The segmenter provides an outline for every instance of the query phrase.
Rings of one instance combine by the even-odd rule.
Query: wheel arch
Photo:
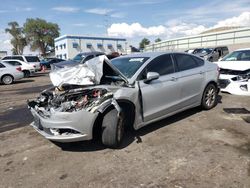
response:
[[[14,81],[14,76],[12,75],[7,73],[7,74],[2,75],[0,81],[1,79],[1,83],[4,76],[11,76],[13,79]]]
[[[133,128],[133,126],[135,118],[135,107],[134,103],[126,99],[118,99],[116,101],[119,106],[125,114],[125,117],[129,117],[130,118],[125,118],[125,127],[128,128]],[[106,113],[112,109],[115,108],[111,101],[106,105],[106,106],[101,108],[97,117],[94,123],[92,131],[92,137],[95,139],[99,139],[101,135],[102,125],[103,118]]]

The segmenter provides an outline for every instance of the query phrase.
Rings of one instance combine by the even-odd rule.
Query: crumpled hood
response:
[[[221,61],[217,62],[214,62],[220,67],[218,68],[227,69],[239,71],[242,71],[250,69],[250,61]]]
[[[103,75],[103,67],[104,63],[108,65],[110,67],[126,82],[127,82],[126,77],[117,69],[110,63],[108,59],[105,55],[101,55],[90,60],[83,64],[79,64],[79,65],[73,67],[57,68],[56,68],[49,74],[50,76],[51,81],[54,86],[59,86],[63,84],[82,85],[96,85],[100,84],[101,79]]]

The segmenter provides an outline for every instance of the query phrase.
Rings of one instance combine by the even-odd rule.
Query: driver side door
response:
[[[162,55],[157,57],[150,62],[146,67],[142,73],[143,75],[139,81],[142,99],[143,116],[145,122],[153,120],[175,111],[179,108],[180,86],[178,77],[178,73],[175,72],[175,66],[172,58],[170,54],[165,54],[167,55]],[[145,75],[149,72],[155,72],[159,73],[160,77],[159,78],[148,83],[145,83]]]

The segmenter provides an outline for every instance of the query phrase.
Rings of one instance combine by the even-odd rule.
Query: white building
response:
[[[127,44],[126,39],[122,38],[118,38],[98,37],[83,36],[69,35],[64,35],[59,37],[54,40],[55,44],[55,53],[56,57],[64,59],[70,59],[72,58],[79,53],[84,52],[99,51],[103,52],[107,54],[114,52],[122,53],[126,53],[127,49]]]

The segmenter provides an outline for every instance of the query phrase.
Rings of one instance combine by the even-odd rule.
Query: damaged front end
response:
[[[70,141],[87,140],[92,139],[92,128],[94,124],[96,118],[99,112],[98,109],[102,109],[105,106],[110,105],[114,99],[113,98],[113,93],[107,90],[102,88],[98,88],[86,89],[80,88],[62,91],[57,88],[53,90],[47,90],[41,93],[37,99],[30,101],[28,101],[28,105],[35,119],[32,125],[37,131],[48,139],[58,141],[65,142]]]
[[[92,139],[93,126],[100,112],[101,112],[112,104],[116,108],[119,113],[120,110],[114,97],[114,90],[110,91],[107,87],[101,86],[102,81],[108,83],[107,79],[103,79],[103,70],[102,61],[104,61],[104,57],[99,57],[91,66],[87,66],[71,69],[59,70],[51,73],[50,77],[55,87],[49,89],[44,91],[34,100],[28,101],[28,106],[35,120],[31,124],[40,134],[50,140],[61,142],[71,142]],[[121,82],[120,80],[116,82],[108,79],[109,83],[116,84]],[[94,63],[97,63],[99,67],[94,67]],[[82,74],[83,72],[87,72],[87,74]]]
[[[226,92],[231,94],[238,95],[250,96],[250,70],[244,71],[240,71],[228,70],[222,69],[221,72],[219,82],[220,87],[222,92]]]

